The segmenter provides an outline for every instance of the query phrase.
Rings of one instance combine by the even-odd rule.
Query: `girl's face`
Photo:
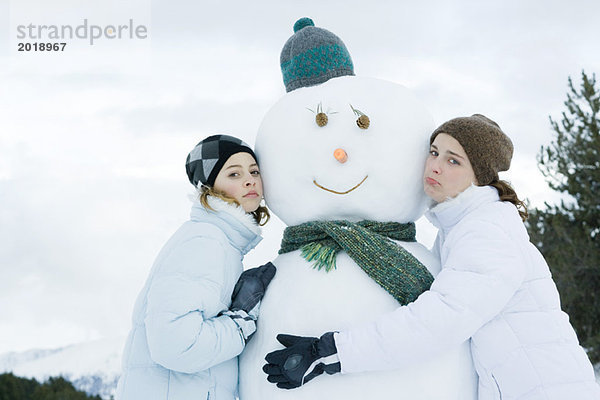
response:
[[[242,152],[231,155],[221,169],[215,180],[214,189],[224,193],[238,202],[246,212],[253,212],[259,207],[263,194],[262,181],[258,166],[255,160],[249,153]]]
[[[440,203],[450,198],[454,198],[472,184],[477,182],[472,166],[463,148],[458,141],[448,134],[440,133],[436,137],[430,147],[429,155],[426,161],[423,181],[425,193],[438,203]]]

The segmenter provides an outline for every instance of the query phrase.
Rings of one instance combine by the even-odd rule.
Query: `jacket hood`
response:
[[[194,200],[190,216],[192,221],[197,222],[207,222],[216,225],[224,232],[232,246],[236,248],[244,255],[255,247],[262,240],[261,233],[261,229],[254,219],[251,214],[246,213],[242,207],[234,204],[231,204],[213,196],[207,196],[208,203],[213,210],[204,208],[198,200]]]
[[[478,186],[472,185],[466,189],[455,197],[438,204],[429,209],[425,214],[428,220],[439,229],[448,229],[452,227],[473,210],[479,207],[483,204],[494,202],[499,200],[498,192],[493,186]]]

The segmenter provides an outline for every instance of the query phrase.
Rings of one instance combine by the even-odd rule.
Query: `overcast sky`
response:
[[[478,1],[229,1],[225,2],[188,0],[161,1],[71,0],[0,0],[0,353],[50,347],[127,334],[132,306],[157,252],[176,228],[188,217],[192,190],[183,167],[188,151],[205,136],[219,132],[231,133],[252,143],[264,113],[285,93],[279,68],[279,53],[296,20],[305,15],[342,38],[352,55],[356,74],[394,81],[412,89],[429,108],[437,123],[458,116],[482,113],[496,120],[516,145],[512,170],[503,177],[511,180],[519,194],[538,207],[559,197],[548,190],[536,166],[536,153],[554,137],[547,116],[560,117],[570,75],[578,83],[581,71],[600,73],[600,2],[592,0]],[[104,27],[130,24],[147,28],[146,38],[100,38],[91,46],[88,39],[52,39],[67,44],[63,52],[17,52],[20,42],[36,43],[36,39],[18,39],[18,26],[80,26],[85,23]],[[246,258],[245,265],[255,265],[275,257],[283,224],[276,220],[265,227],[265,241]],[[421,220],[418,238],[429,246],[435,231]]]

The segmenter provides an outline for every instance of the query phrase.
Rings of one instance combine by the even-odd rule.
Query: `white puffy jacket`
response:
[[[480,187],[472,186],[455,198],[439,204],[428,212],[427,216],[440,230],[433,250],[441,259],[442,270],[436,277],[431,289],[423,293],[416,301],[370,323],[337,333],[335,338],[343,373],[409,367],[470,338],[473,359],[479,376],[479,400],[518,400],[600,400],[600,389],[595,381],[593,369],[565,313],[561,311],[558,293],[545,260],[532,244],[514,205],[499,201],[497,190],[490,186]]]
[[[191,219],[183,224],[163,247],[155,262],[145,285],[138,297],[133,314],[133,326],[127,341],[123,357],[123,371],[117,390],[117,400],[186,400],[190,399],[233,400],[236,396],[238,380],[238,356],[245,347],[237,326],[228,316],[217,315],[230,307],[233,288],[243,270],[241,258],[261,240],[260,229],[251,217],[241,208],[209,196],[209,203],[216,211],[206,210],[197,200],[192,207]]]

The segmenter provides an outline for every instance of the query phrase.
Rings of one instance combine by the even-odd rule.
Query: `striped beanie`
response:
[[[241,152],[249,153],[256,161],[256,157],[252,149],[244,141],[228,135],[214,135],[206,138],[197,144],[194,148],[188,155],[186,161],[186,171],[190,182],[197,187],[199,183],[211,187],[213,186],[217,176],[223,166],[232,155]]]
[[[470,117],[463,117],[455,118],[444,123],[433,132],[430,138],[430,145],[438,134],[445,133],[457,140],[463,148],[472,166],[479,186],[485,186],[499,179],[498,172],[509,170],[513,153],[513,145],[510,139],[501,129],[497,123],[481,114],[475,114]]]
[[[353,63],[347,48],[338,36],[324,29],[315,27],[313,21],[309,18],[301,18],[294,25],[294,34],[286,42],[281,52],[280,61],[286,92],[292,91],[298,88],[321,84],[332,78],[349,75],[354,75]]]

